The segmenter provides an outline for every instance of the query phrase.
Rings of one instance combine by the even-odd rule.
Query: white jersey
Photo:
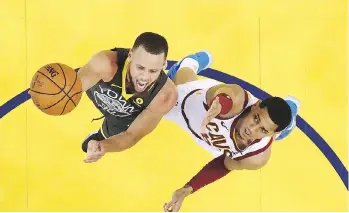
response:
[[[218,157],[224,153],[236,160],[240,160],[260,153],[266,150],[271,145],[272,141],[272,137],[266,137],[260,140],[253,141],[249,146],[242,150],[237,147],[235,140],[231,137],[237,122],[243,113],[251,109],[249,108],[259,100],[247,91],[245,91],[245,102],[243,110],[240,114],[228,119],[223,119],[215,118],[207,125],[204,133],[201,132],[201,125],[206,115],[208,108],[209,108],[206,102],[206,94],[209,89],[214,86],[220,84],[220,82],[210,79],[206,80],[199,80],[185,83],[177,86],[178,92],[178,102],[164,118],[175,122],[192,135],[196,143],[197,143],[211,153],[214,157]]]

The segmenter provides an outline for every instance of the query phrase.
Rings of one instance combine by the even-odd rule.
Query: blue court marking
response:
[[[322,137],[302,118],[299,116],[297,116],[297,126],[319,149],[324,155],[331,164],[341,179],[345,186],[348,191],[348,172],[344,165],[335,153]],[[255,86],[235,77],[214,69],[209,68],[199,73],[200,75],[226,83],[233,84],[237,84],[249,91],[256,97],[259,99],[264,99],[271,96],[269,94]],[[23,103],[30,99],[27,89],[10,100],[1,106],[0,107],[0,119],[17,107]],[[177,61],[168,61],[168,67],[171,67]]]

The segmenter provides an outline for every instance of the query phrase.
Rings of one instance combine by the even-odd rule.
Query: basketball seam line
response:
[[[77,105],[75,103],[70,96],[68,95],[70,91],[71,91],[75,84],[77,79],[77,73],[75,72],[74,71],[75,75],[75,79],[73,84],[70,88],[66,95],[69,97],[70,101],[72,101],[75,106]],[[56,63],[60,68],[64,76],[65,82],[65,86],[66,84],[66,79],[65,74],[62,67],[61,67],[59,63]]]
[[[63,114],[67,105],[69,101],[70,100],[68,100],[65,105],[62,112],[61,111],[61,116]],[[80,91],[76,93],[71,96],[71,98],[72,98],[77,95],[83,92],[81,91]],[[74,102],[72,103],[76,104]],[[76,106],[77,105],[75,105],[75,106]]]
[[[30,89],[30,91],[38,94],[47,95],[56,95],[62,92],[62,90],[57,93],[47,93],[41,92],[34,90]]]

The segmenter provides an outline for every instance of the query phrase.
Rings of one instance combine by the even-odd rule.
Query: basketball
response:
[[[81,99],[82,93],[82,85],[81,81],[78,77],[74,69],[64,64],[60,63],[52,63],[46,65],[42,67],[36,72],[31,81],[29,93],[35,106],[43,112],[49,115],[64,115],[70,112],[77,106]]]

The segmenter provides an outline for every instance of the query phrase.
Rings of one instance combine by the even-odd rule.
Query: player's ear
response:
[[[257,102],[251,106],[251,111],[255,111],[257,108],[258,106],[259,108],[259,104],[260,102],[259,101]]]
[[[251,110],[255,110],[261,107],[260,106],[261,101],[260,100],[258,101],[253,105],[252,104]]]
[[[133,48],[131,48],[128,54],[128,59],[131,59],[133,52]]]
[[[277,131],[273,132],[274,133],[270,136],[274,139],[272,140],[276,140],[276,139],[280,134],[282,132],[275,132]]]
[[[168,63],[167,65],[167,61],[166,59],[163,65],[163,70],[166,70]]]

